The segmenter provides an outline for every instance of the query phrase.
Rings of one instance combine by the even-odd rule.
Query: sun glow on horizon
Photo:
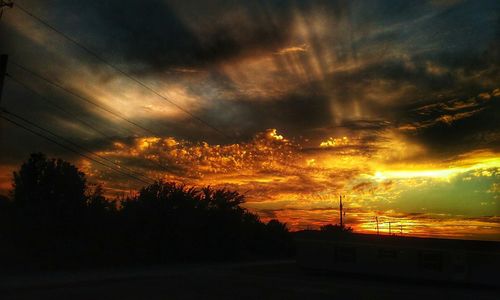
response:
[[[472,171],[476,171],[475,176],[488,176],[489,172],[488,169],[496,169],[500,168],[500,157],[495,156],[488,158],[483,158],[485,161],[477,161],[475,164],[445,168],[427,169],[417,169],[419,165],[415,165],[415,168],[410,170],[391,170],[377,171],[370,177],[376,180],[395,179],[427,178],[433,178],[437,179],[448,180],[452,177],[461,174]]]
[[[44,141],[10,123],[3,123],[0,172],[0,193],[7,195],[11,188],[12,174],[32,150],[76,163],[91,183],[100,183],[111,198],[140,190],[144,183],[127,175],[128,171],[149,181],[160,179],[197,187],[208,186],[231,189],[245,195],[245,207],[266,220],[277,218],[296,230],[337,222],[338,194],[346,195],[347,219],[356,231],[373,233],[375,217],[407,226],[407,234],[432,235],[432,228],[439,228],[442,236],[481,234],[500,237],[500,135],[497,122],[500,109],[499,1],[414,1],[396,6],[390,1],[220,1],[215,4],[208,1],[141,1],[107,1],[107,5],[77,1],[59,1],[65,5],[48,5],[43,1],[25,0],[34,11],[106,60],[98,60],[58,39],[56,35],[35,20],[12,10],[1,17],[8,42],[1,44],[2,52],[15,54],[26,70],[8,62],[9,73],[30,88],[6,80],[4,91],[6,109],[38,124],[88,149],[88,154],[121,173]],[[66,113],[35,95],[29,89],[64,109]],[[49,80],[34,79],[31,69]]]

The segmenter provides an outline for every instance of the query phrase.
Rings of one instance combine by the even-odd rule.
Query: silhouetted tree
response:
[[[10,200],[7,196],[1,195],[0,196],[0,216],[2,220],[0,220],[0,222],[7,216],[8,210],[9,209],[11,205],[11,201]]]
[[[129,198],[122,202],[123,207],[121,213],[124,225],[127,231],[124,235],[129,239],[129,249],[133,249],[129,255],[136,256],[138,260],[145,261],[156,259],[162,262],[171,260],[216,259],[235,259],[245,257],[265,256],[271,253],[274,257],[289,251],[292,243],[285,225],[275,220],[266,225],[259,220],[258,216],[249,212],[240,206],[244,201],[244,196],[234,191],[205,187],[200,190],[173,183],[159,181],[151,185],[143,188],[136,197]]]
[[[116,212],[117,208],[116,203],[117,202],[106,199],[102,185],[99,184],[91,187],[87,187],[86,194],[86,198],[85,196],[86,201],[85,206],[93,213],[97,213],[104,214],[107,212]]]
[[[271,219],[266,225],[267,238],[266,246],[271,254],[277,257],[282,256],[289,256],[294,254],[294,248],[293,241],[286,223],[283,223],[275,219]]]
[[[73,222],[79,217],[86,203],[85,191],[86,189],[86,181],[84,173],[80,172],[76,167],[60,159],[48,159],[41,153],[37,153],[31,155],[28,161],[22,164],[18,172],[14,172],[13,197],[16,207],[21,210],[24,216],[32,218],[39,216],[50,218],[52,221],[57,220]]]
[[[32,155],[14,175],[12,200],[0,198],[0,216],[8,216],[0,224],[14,224],[0,228],[0,241],[8,245],[1,250],[10,253],[10,262],[14,265],[28,264],[51,268],[98,265],[160,263],[183,260],[230,259],[273,257],[290,254],[293,246],[286,224],[273,220],[265,224],[258,217],[241,206],[245,200],[244,196],[235,191],[206,187],[199,189],[179,184],[160,181],[142,188],[137,195],[121,199],[119,209],[115,202],[106,199],[102,185],[87,185],[85,175],[70,163],[57,159],[48,159],[41,153]]]
[[[330,233],[352,233],[353,231],[352,227],[346,226],[341,226],[337,224],[333,225],[334,224],[327,224],[320,227],[320,231]]]
[[[0,228],[4,228],[3,229],[7,228],[11,226],[11,219],[12,213],[11,211],[12,203],[8,197],[6,196],[0,195]],[[0,238],[3,236],[0,230]]]

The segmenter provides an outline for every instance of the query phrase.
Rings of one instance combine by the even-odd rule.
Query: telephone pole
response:
[[[391,232],[391,222],[388,222],[389,228],[389,235],[393,234]]]
[[[340,196],[339,208],[340,218],[340,227],[343,228],[343,208],[342,199],[342,195],[338,195]]]
[[[379,235],[379,225],[378,216],[376,216],[375,219],[376,219],[376,223],[377,235]]]
[[[1,103],[2,95],[4,80],[6,74],[8,55],[4,54],[3,54],[1,55],[0,56],[0,105]]]

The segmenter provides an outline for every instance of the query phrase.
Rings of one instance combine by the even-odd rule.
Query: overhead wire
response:
[[[15,82],[24,88],[38,96],[41,99],[49,103],[61,111],[68,115],[73,119],[73,118],[85,126],[98,133],[108,140],[113,140],[113,138],[109,136],[99,129],[70,112],[49,99],[33,89],[23,82],[16,78],[7,72],[6,77]],[[170,171],[168,168],[160,163],[153,160],[145,159],[148,162],[155,165],[165,171]],[[107,158],[101,157],[103,160]]]
[[[99,158],[115,165],[120,168],[126,169],[130,172],[135,173],[136,175],[144,177],[154,182],[155,180],[133,170],[127,167],[125,167],[95,152],[72,141],[45,128],[44,128],[37,124],[17,114],[11,112],[3,108],[0,108],[2,112],[12,116],[32,126],[50,134],[55,137],[79,149],[95,156]]]
[[[155,136],[161,136],[152,130],[141,125],[136,122],[131,120],[127,118],[121,114],[116,112],[109,108],[105,107],[101,104],[98,103],[92,99],[81,95],[46,77],[34,71],[29,68],[22,65],[11,59],[9,63],[19,68],[35,77],[36,77],[50,84],[51,85],[56,87],[77,98],[90,104],[128,123],[146,132]]]
[[[16,126],[21,128],[31,133],[47,140],[57,145],[62,148],[92,161],[108,168],[116,172],[136,180],[148,185],[152,183],[138,177],[134,175],[108,165],[90,156],[80,152],[54,139],[47,136],[28,127],[7,117],[4,115],[0,115],[0,119],[1,118],[11,123]]]
[[[40,17],[39,17],[21,5],[17,3],[14,6],[26,14],[72,43],[80,48],[95,58],[122,75],[131,80],[140,86],[151,92],[160,98],[166,101],[193,119],[229,140],[232,138],[227,135],[224,132],[200,117],[192,113],[186,108],[182,106],[170,99],[124,70],[107,60],[99,54],[75,39],[61,31]]]
[[[194,114],[187,109],[176,103],[159,92],[130,74],[122,69],[111,63],[100,55],[75,39],[59,30],[43,19],[34,14],[24,7],[17,3],[14,5],[26,14],[80,48],[92,56],[117,72],[121,74],[162,99],[170,103],[193,119],[204,125],[230,141],[231,137],[227,135],[221,130]],[[58,88],[77,98],[89,103],[129,123],[151,134],[156,137],[161,136],[161,135],[135,122],[130,120],[108,108],[103,107],[88,97],[83,96],[44,76],[19,63],[11,60],[11,63],[26,72]],[[156,164],[161,167],[164,168],[161,164]]]
[[[14,117],[30,125],[51,135],[83,151],[95,156],[116,166],[121,169],[124,169],[130,172],[135,174],[136,176],[140,176],[146,178],[152,182],[156,181],[155,180],[133,170],[127,167],[125,167],[93,151],[74,142],[39,125],[17,114],[13,113],[9,111],[4,108],[0,108],[0,110],[4,113]]]
[[[102,136],[107,139],[113,139],[102,131],[86,121],[71,112],[43,95],[20,80],[8,73],[4,74],[8,79],[13,81],[22,87],[34,94],[40,99],[44,101],[53,107],[57,109],[63,113],[69,115],[80,123],[96,132]]]

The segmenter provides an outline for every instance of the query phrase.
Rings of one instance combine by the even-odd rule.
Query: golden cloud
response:
[[[426,151],[419,146],[408,142],[393,130],[383,133],[380,140],[371,143],[375,150],[369,153],[357,149],[367,146],[356,138],[327,138],[317,150],[308,149],[274,129],[268,129],[245,143],[221,145],[204,143],[193,143],[169,137],[162,138],[150,137],[137,138],[131,143],[117,141],[112,148],[99,153],[108,158],[140,167],[151,175],[192,185],[210,185],[235,189],[247,195],[247,208],[258,213],[263,218],[277,217],[287,222],[294,230],[333,222],[339,193],[346,194],[352,224],[360,231],[369,232],[373,216],[377,214],[388,217],[395,213],[379,214],[380,208],[393,202],[405,188],[413,189],[448,180],[454,176],[471,172],[483,176],[485,171],[500,167],[500,158],[492,151],[477,151],[459,156],[448,162],[436,161],[416,161],[410,159]],[[424,233],[418,226],[429,226],[436,221],[430,218],[416,222],[414,229],[405,231],[416,235]],[[167,167],[167,171],[159,169],[155,171],[147,164],[148,160]],[[408,224],[415,221],[408,217],[400,217]],[[103,171],[86,170],[92,175]],[[339,147],[349,147],[338,152]],[[113,181],[105,184],[113,187]],[[445,235],[452,233],[443,229]]]

